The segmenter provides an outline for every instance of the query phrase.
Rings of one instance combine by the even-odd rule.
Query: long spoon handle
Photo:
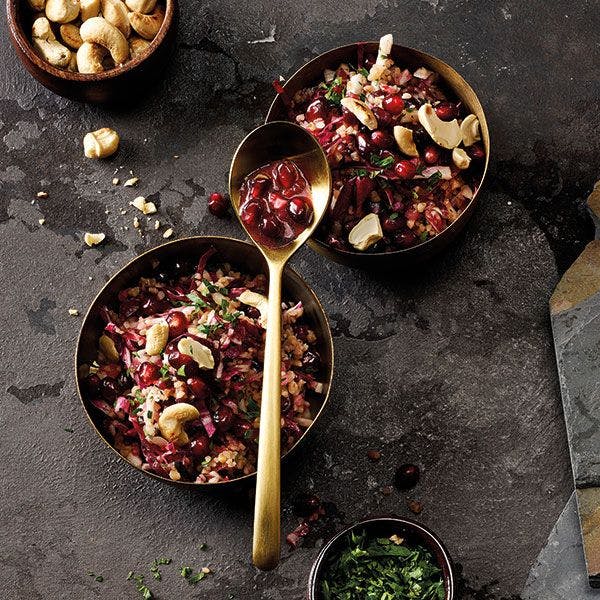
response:
[[[270,570],[277,566],[280,556],[280,471],[281,415],[281,283],[283,264],[269,263],[270,272],[266,336],[261,407],[254,520],[253,559],[255,566],[262,570]]]

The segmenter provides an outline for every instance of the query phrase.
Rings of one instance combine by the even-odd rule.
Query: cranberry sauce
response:
[[[310,186],[305,176],[296,164],[288,159],[270,163],[256,170],[247,176],[240,189],[240,218],[256,243],[272,248],[280,248],[292,242],[309,226],[313,218],[313,210]]]

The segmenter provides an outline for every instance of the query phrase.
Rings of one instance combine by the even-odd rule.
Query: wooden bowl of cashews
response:
[[[132,102],[138,95],[132,94],[155,80],[167,62],[174,44],[178,6],[176,0],[6,0],[10,35],[18,56],[28,71],[43,85],[57,94],[84,102],[120,104]]]

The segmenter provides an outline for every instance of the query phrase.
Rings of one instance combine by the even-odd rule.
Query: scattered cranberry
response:
[[[372,111],[378,122],[379,127],[383,127],[388,126],[392,124],[393,118],[391,114],[387,111],[382,108],[378,107],[373,107]]]
[[[343,121],[346,126],[355,126],[359,124],[359,122],[355,115],[344,108],[342,112],[343,116]]]
[[[392,232],[400,230],[403,226],[403,220],[398,218],[394,218],[388,217],[383,220],[382,225],[382,229],[387,232]]]
[[[400,160],[395,164],[394,169],[399,178],[406,180],[412,179],[416,173],[416,167],[414,163],[408,160]]]
[[[169,338],[175,338],[187,332],[188,326],[188,320],[184,313],[180,311],[174,311],[167,316],[166,320],[169,327]]]
[[[381,130],[376,130],[371,133],[371,141],[374,146],[380,149],[385,149],[389,148],[393,146],[395,141],[391,135]]]
[[[371,449],[367,451],[367,455],[369,459],[373,461],[377,461],[381,459],[381,452],[378,450]]]
[[[224,406],[220,406],[213,414],[213,420],[216,428],[221,432],[225,432],[229,430],[233,424],[234,418],[234,414],[232,410],[228,407]]]
[[[183,367],[183,372],[186,377],[192,377],[197,375],[199,371],[198,365],[193,358],[180,352],[175,350],[168,354],[168,363],[177,371]]]
[[[439,163],[441,157],[441,153],[439,149],[435,146],[427,146],[424,151],[423,158],[426,163],[430,165],[434,165]]]
[[[153,363],[149,362],[143,362],[138,369],[138,374],[141,384],[145,387],[149,386],[155,383],[161,377],[159,367]]]
[[[401,490],[407,490],[412,488],[417,485],[420,475],[419,467],[413,464],[403,464],[396,469],[394,482],[397,488]]]
[[[441,120],[448,121],[459,117],[459,113],[457,105],[449,102],[443,102],[435,107],[436,114]]]
[[[416,500],[407,500],[407,505],[410,511],[417,515],[421,513],[423,509],[423,507],[422,503]]]
[[[294,499],[293,504],[294,513],[301,517],[308,517],[320,510],[321,504],[321,500],[316,495],[308,493],[301,493]]]
[[[328,111],[325,102],[321,99],[315,99],[307,108],[305,114],[309,121],[313,121],[320,118],[322,119],[326,119]]]
[[[227,214],[228,210],[228,203],[222,194],[215,192],[210,195],[208,201],[208,207],[210,212],[217,217],[222,218]]]
[[[368,153],[372,150],[372,146],[370,138],[363,132],[359,132],[356,134],[356,138],[359,152],[362,154]]]
[[[208,455],[210,451],[210,441],[207,435],[201,435],[190,443],[190,449],[193,455],[197,458],[202,458],[202,459]]]
[[[187,380],[187,385],[192,394],[196,400],[203,401],[209,397],[210,393],[210,389],[208,385],[199,377],[192,377]]]
[[[383,108],[393,114],[399,114],[403,111],[404,107],[404,102],[399,94],[395,94],[390,96],[385,97],[382,102]]]

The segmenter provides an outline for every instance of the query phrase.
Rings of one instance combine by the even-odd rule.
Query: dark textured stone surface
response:
[[[297,459],[286,467],[284,531],[297,524],[289,509],[294,493],[309,488],[335,504],[349,522],[376,511],[408,514],[407,497],[423,501],[421,519],[439,533],[462,568],[464,598],[505,599],[519,594],[531,566],[571,492],[571,478],[546,306],[558,278],[593,234],[582,203],[596,178],[599,149],[597,9],[596,2],[535,2],[349,0],[345,2],[271,3],[208,2],[183,5],[178,52],[161,85],[131,110],[111,110],[75,104],[43,90],[19,67],[5,35],[0,43],[0,236],[4,343],[0,352],[2,452],[4,463],[0,493],[0,598],[135,598],[135,588],[124,579],[128,570],[143,571],[159,599],[177,598],[301,599],[310,565],[324,532],[316,532],[305,546],[285,556],[277,572],[260,575],[249,564],[252,516],[248,504],[185,492],[150,481],[115,460],[91,430],[76,399],[71,364],[80,319],[67,315],[71,306],[83,311],[103,282],[136,253],[163,241],[144,221],[142,237],[131,226],[134,213],[128,202],[139,192],[156,200],[161,222],[179,235],[219,232],[239,236],[238,226],[209,217],[204,203],[210,190],[225,188],[229,157],[244,133],[260,122],[272,95],[270,81],[331,46],[394,31],[399,42],[438,54],[462,72],[479,92],[487,112],[494,145],[490,185],[466,234],[440,260],[409,275],[395,272],[376,276],[327,263],[306,249],[294,261],[316,290],[330,315],[336,339],[337,373],[329,411]],[[85,131],[112,125],[124,138],[119,154],[105,163],[83,159],[81,141]],[[412,494],[380,494],[401,462],[419,462],[424,473]],[[208,564],[216,573],[193,589],[178,575],[178,566]],[[160,555],[174,558],[159,584],[151,579],[147,567]],[[123,180],[131,168],[142,179],[137,190],[110,185],[115,169]],[[106,243],[92,250],[82,244],[85,230],[106,232]],[[366,458],[368,448],[382,449],[382,460],[374,464]],[[275,26],[275,42],[247,43],[268,36]],[[86,572],[103,573],[104,583],[95,582]],[[38,190],[49,191],[48,199],[36,199]]]

